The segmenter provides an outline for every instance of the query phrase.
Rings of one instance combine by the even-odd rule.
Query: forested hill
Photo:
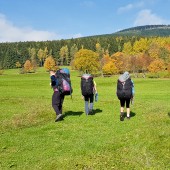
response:
[[[126,29],[113,33],[113,35],[120,36],[170,36],[170,25],[147,25],[143,26],[139,26]]]
[[[150,39],[150,43],[152,42],[151,39],[156,40],[154,39],[159,37],[159,41],[160,41],[166,38],[168,40],[165,42],[169,43],[170,33],[170,25],[150,25],[148,26],[140,26],[123,30],[116,33],[110,34],[97,35],[86,37],[75,38],[50,41],[44,41],[36,42],[32,41],[26,42],[12,42],[0,43],[0,70],[3,69],[14,68],[19,67],[20,64],[22,68],[27,60],[35,60],[38,66],[42,66],[47,56],[51,56],[54,58],[58,65],[70,65],[74,58],[74,54],[79,50],[83,48],[94,51],[98,51],[100,55],[104,52],[106,52],[111,55],[115,53],[120,52],[126,51],[125,49],[131,50],[136,49],[136,43],[142,43],[147,41]],[[163,57],[169,48],[169,44],[166,44],[166,47],[160,47],[166,51],[161,51]],[[147,48],[151,48],[158,49],[159,45],[157,43],[156,45],[152,44],[153,45]],[[130,44],[130,46],[126,47]],[[141,37],[141,42],[140,40]]]

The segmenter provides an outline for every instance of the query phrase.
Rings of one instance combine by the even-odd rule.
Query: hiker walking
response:
[[[65,69],[60,69],[55,72],[54,71],[50,71],[51,84],[51,88],[52,86],[54,92],[52,96],[52,106],[54,110],[56,113],[56,122],[60,120],[63,120],[62,108],[65,96],[66,95],[71,95],[72,91],[70,77],[70,73],[68,69],[64,68]]]
[[[120,121],[123,121],[124,119],[124,111],[125,103],[126,103],[127,119],[130,119],[130,100],[133,100],[134,94],[134,84],[130,77],[129,72],[125,72],[118,78],[117,85],[117,96],[120,101]]]
[[[85,102],[85,111],[86,115],[92,114],[93,112],[93,105],[94,99],[94,95],[95,93],[97,97],[98,92],[97,94],[96,82],[93,80],[93,76],[90,74],[83,74],[81,78],[81,91],[83,98]]]

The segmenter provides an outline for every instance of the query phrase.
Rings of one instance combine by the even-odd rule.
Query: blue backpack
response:
[[[60,94],[65,95],[71,95],[73,91],[71,84],[70,75],[69,69],[65,68],[63,69],[61,69],[57,70],[55,75],[58,82],[57,85],[58,91],[59,89]]]

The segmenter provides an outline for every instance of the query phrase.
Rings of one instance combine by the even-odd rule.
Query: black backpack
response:
[[[132,90],[133,84],[130,78],[128,79],[124,82],[121,82],[119,79],[117,82],[117,95],[119,99],[130,99],[132,96]]]
[[[93,90],[94,86],[93,77],[89,74],[83,74],[81,78],[81,91],[83,96],[89,95],[93,94]]]
[[[60,93],[60,94],[65,95],[71,95],[73,91],[71,84],[70,76],[71,75],[66,73],[61,69],[59,70],[57,70],[56,73],[56,78],[58,82],[58,83],[57,87]]]

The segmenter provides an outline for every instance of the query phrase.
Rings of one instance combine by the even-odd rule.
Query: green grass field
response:
[[[155,170],[170,169],[170,83],[170,79],[141,79],[143,78],[134,79],[136,94],[134,104],[131,108],[132,119],[120,122],[119,117],[119,102],[115,94],[117,76],[108,78],[95,78],[97,85],[99,96],[99,101],[94,104],[95,115],[86,116],[84,112],[84,102],[81,98],[80,87],[80,78],[78,72],[71,71],[72,86],[74,90],[72,98],[68,95],[65,99],[63,109],[65,116],[64,121],[55,123],[55,114],[52,108],[51,103],[52,90],[49,85],[50,81],[49,74],[41,68],[37,73],[31,74],[18,74],[18,70],[5,70],[4,74],[0,76],[0,120],[1,124],[0,129],[0,169],[5,170],[10,169],[29,170],[66,170],[73,170],[77,169],[90,170],[117,169],[115,170],[150,169]]]

